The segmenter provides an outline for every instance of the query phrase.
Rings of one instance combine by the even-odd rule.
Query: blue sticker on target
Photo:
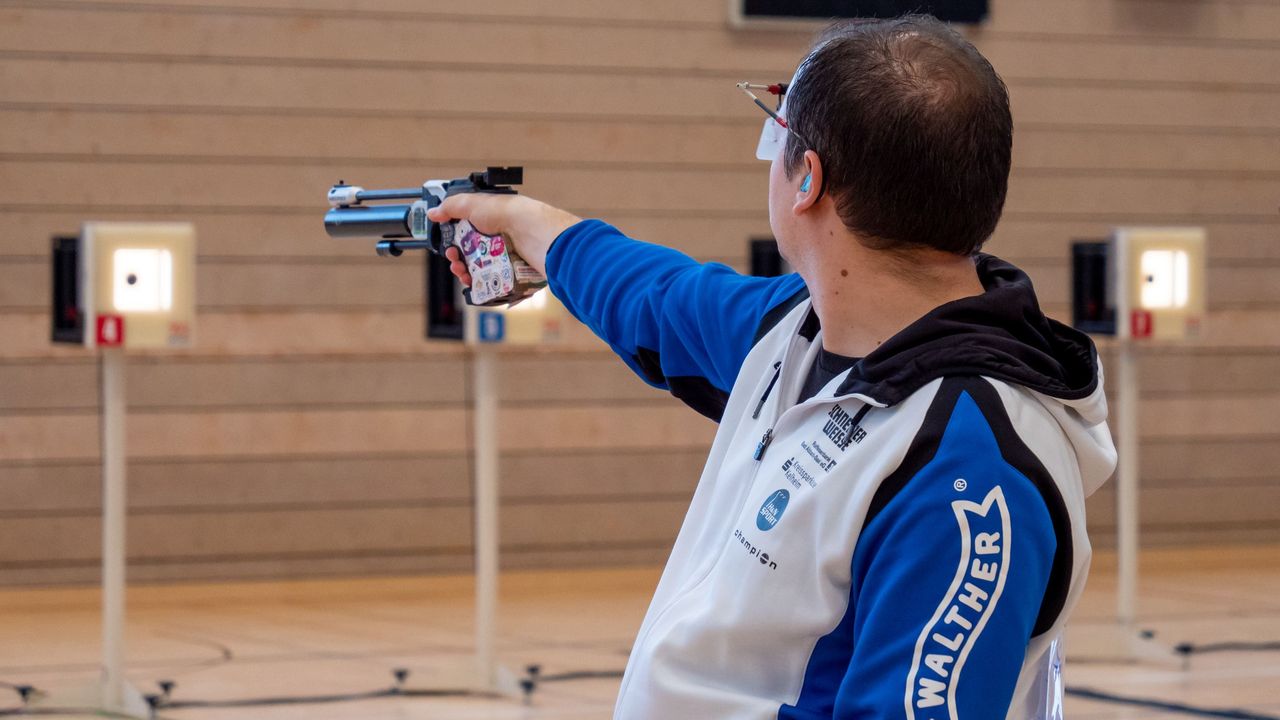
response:
[[[480,342],[496,343],[503,340],[505,332],[505,318],[502,313],[487,311],[479,313],[478,322],[478,338]]]

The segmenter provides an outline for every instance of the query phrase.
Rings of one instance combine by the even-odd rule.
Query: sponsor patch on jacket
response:
[[[790,493],[785,489],[779,489],[770,495],[761,507],[758,513],[756,523],[759,530],[764,531],[770,530],[778,523],[786,509],[790,498]]]
[[[867,433],[859,426],[855,426],[854,418],[837,403],[831,409],[828,414],[828,419],[823,428],[824,433],[839,450],[846,451],[850,443],[860,443]]]
[[[771,558],[769,554],[756,545],[752,543],[740,529],[735,529],[734,534],[735,540],[747,551],[749,556],[757,559],[759,564],[770,570],[775,570],[778,566],[777,562]]]
[[[957,520],[961,547],[960,559],[953,581],[933,615],[918,637],[906,685],[905,706],[907,720],[956,720],[956,691],[967,657],[978,639],[998,602],[1006,580],[1011,541],[1009,512],[1001,488],[996,485],[980,504],[963,500],[951,502]]]

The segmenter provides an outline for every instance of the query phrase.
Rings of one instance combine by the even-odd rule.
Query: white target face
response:
[[[113,304],[116,312],[166,312],[171,309],[173,300],[173,261],[171,252],[166,249],[134,249],[123,248],[113,251]]]
[[[1180,250],[1153,250],[1145,250],[1140,256],[1141,284],[1141,306],[1145,309],[1180,308],[1187,307],[1189,292],[1189,264],[1187,252]]]

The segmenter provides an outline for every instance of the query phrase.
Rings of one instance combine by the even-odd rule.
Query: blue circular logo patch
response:
[[[789,502],[790,493],[784,489],[779,489],[769,496],[760,509],[756,521],[758,529],[762,531],[767,531],[773,528],[780,520]]]

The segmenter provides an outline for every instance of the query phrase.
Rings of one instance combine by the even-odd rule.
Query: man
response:
[[[1087,337],[1042,316],[1027,276],[1013,266],[977,251],[996,226],[1006,194],[1012,128],[1006,88],[985,59],[955,32],[927,17],[835,26],[800,64],[776,118],[767,118],[759,153],[771,162],[768,211],[779,249],[798,274],[755,279],[632,239],[598,220],[583,220],[525,197],[458,196],[436,209],[435,219],[467,218],[484,231],[506,233],[528,261],[546,273],[553,293],[644,378],[721,423],[704,472],[633,650],[617,703],[618,718],[1045,718],[1058,700],[1059,636],[1087,575],[1090,547],[1084,531],[1084,498],[1109,476],[1115,461],[1095,350]]]

